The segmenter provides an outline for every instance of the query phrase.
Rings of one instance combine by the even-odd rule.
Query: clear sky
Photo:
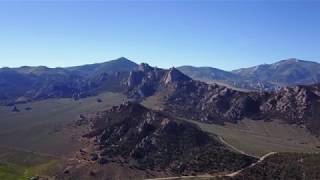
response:
[[[185,65],[210,66],[228,70],[265,63],[269,63],[292,57],[320,62],[320,1],[262,1],[257,0],[239,1],[183,1],[185,0],[149,2],[145,1],[94,2],[74,1],[64,2],[60,1],[52,2],[0,2],[0,67],[7,66],[12,67],[26,65],[44,65],[52,67],[78,65],[105,61],[124,56],[138,63],[144,62],[161,67],[167,67]]]

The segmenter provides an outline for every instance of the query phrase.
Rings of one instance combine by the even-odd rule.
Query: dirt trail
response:
[[[259,157],[252,155],[250,155],[241,150],[230,144],[223,139],[224,138],[220,136],[218,137],[221,142],[230,148],[239,153],[242,154],[253,157],[258,158],[259,158]]]
[[[278,152],[270,152],[264,155],[265,156],[260,157],[260,159],[256,162],[247,167],[244,168],[232,173],[226,175],[224,176],[233,177],[237,175],[243,171],[243,170],[254,167],[256,165],[261,162],[268,157],[277,153]]]
[[[8,146],[2,145],[0,145],[0,148],[3,148],[15,151],[18,151],[28,153],[37,155],[42,156],[53,158],[60,159],[67,159],[67,158],[60,156],[47,153],[44,153],[35,151],[29,150],[22,148]]]
[[[217,177],[221,175],[200,175],[198,176],[185,176],[169,177],[159,178],[145,179],[146,180],[168,180],[183,179],[198,178],[208,178]]]

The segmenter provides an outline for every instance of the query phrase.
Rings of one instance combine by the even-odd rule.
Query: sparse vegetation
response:
[[[241,179],[252,180],[263,179],[270,180],[268,179],[277,180],[313,180],[320,179],[320,154],[314,154],[292,153],[278,153],[276,154],[265,159],[265,160],[253,167],[245,170],[239,174],[239,175],[231,179],[236,180],[243,180]]]

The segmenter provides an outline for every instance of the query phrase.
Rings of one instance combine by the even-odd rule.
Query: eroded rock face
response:
[[[259,105],[258,97],[250,94],[229,89],[228,88],[216,85],[209,85],[201,82],[195,81],[189,81],[184,83],[180,83],[179,85],[172,94],[168,96],[166,103],[165,110],[172,113],[176,113],[178,116],[182,116],[186,117],[203,122],[210,123],[222,123],[226,121],[235,122],[247,116],[252,116],[259,111]]]
[[[275,93],[261,106],[261,110],[264,112],[276,112],[284,115],[287,119],[291,119],[293,121],[297,120],[302,119],[305,117],[308,112],[308,108],[311,104],[312,102],[312,98],[315,98],[307,88],[305,88],[297,86],[298,87],[290,88],[284,88],[279,91]]]
[[[142,81],[144,77],[142,72],[138,71],[131,71],[128,78],[127,85],[130,88],[132,88],[140,84]]]
[[[191,119],[197,120],[202,122],[223,124],[225,122],[236,122],[244,118],[259,119],[265,120],[274,119],[281,119],[288,123],[293,124],[293,123],[305,125],[316,134],[320,134],[319,127],[320,129],[320,121],[319,116],[320,106],[319,85],[309,86],[298,86],[291,88],[283,88],[275,92],[249,92],[251,93],[237,91],[216,85],[210,85],[195,81],[188,81],[190,82],[181,83],[175,89],[172,94],[169,95],[166,102],[165,110],[174,114]]]
[[[254,158],[234,153],[230,151],[217,141],[191,123],[183,122],[178,121],[171,117],[158,112],[152,111],[138,104],[128,103],[111,109],[101,113],[91,121],[91,126],[92,130],[86,137],[95,139],[100,150],[96,153],[102,158],[107,160],[121,157],[130,166],[140,169],[150,169],[164,171],[179,174],[184,173],[188,174],[195,173],[208,173],[222,171],[231,171],[247,165],[254,161]]]
[[[138,68],[138,70],[144,72],[148,72],[153,70],[155,69],[148,64],[146,63],[141,63]]]
[[[179,82],[188,81],[192,79],[190,78],[175,68],[173,67],[174,68],[170,68],[168,72],[166,74],[163,81],[164,81],[165,85],[166,84],[177,82]]]
[[[260,108],[262,114],[266,117],[282,119],[291,124],[293,123],[298,124],[304,125],[315,134],[319,135],[320,133],[319,129],[320,125],[320,118],[319,114],[320,110],[320,104],[319,99],[320,101],[319,90],[319,85],[314,85],[312,86],[298,86],[291,88],[283,88],[277,92],[272,93],[266,101],[262,104]]]
[[[166,72],[166,70],[155,68],[152,67],[146,64],[141,64],[138,69],[137,71],[131,71],[129,77],[128,77],[126,94],[130,97],[133,98],[140,100],[143,98],[153,95],[161,85],[161,80]]]

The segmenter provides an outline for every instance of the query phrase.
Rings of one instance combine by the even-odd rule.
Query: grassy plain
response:
[[[105,93],[94,97],[89,97],[76,101],[72,99],[51,99],[23,104],[16,105],[20,112],[12,112],[12,107],[4,106],[0,106],[0,179],[25,179],[36,174],[47,174],[58,167],[69,158],[81,147],[81,143],[78,139],[82,132],[77,132],[72,129],[72,124],[79,118],[80,114],[87,115],[99,111],[107,109],[115,105],[122,103],[125,98],[123,95],[115,93]],[[97,102],[98,98],[102,102]]]

